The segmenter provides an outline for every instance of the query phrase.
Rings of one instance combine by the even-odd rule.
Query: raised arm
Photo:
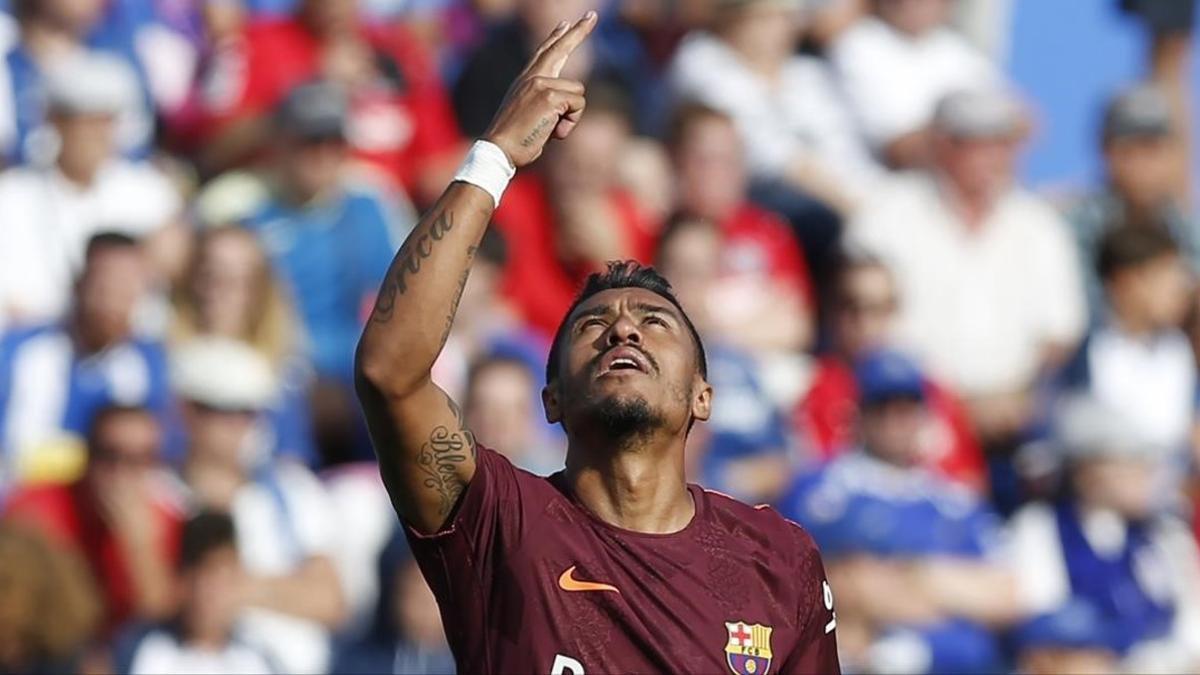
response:
[[[490,192],[468,182],[458,181],[451,184],[408,237],[390,267],[358,347],[356,358],[356,386],[380,464],[382,475],[397,513],[419,531],[430,533],[441,529],[475,471],[475,441],[454,401],[431,381],[430,371],[447,338],[476,248],[496,205]],[[514,169],[535,161],[550,138],[565,138],[578,121],[585,105],[583,84],[558,77],[568,58],[595,26],[596,14],[590,11],[573,24],[562,23],[538,49],[528,66],[513,84],[483,139],[500,148]]]

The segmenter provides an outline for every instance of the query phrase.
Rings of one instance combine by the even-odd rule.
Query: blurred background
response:
[[[707,338],[715,413],[688,441],[692,480],[753,503],[769,503],[810,530],[821,546],[836,597],[842,666],[848,673],[1019,673],[1200,672],[1200,557],[1197,553],[1200,216],[1193,126],[1197,80],[1190,0],[0,0],[0,571],[0,673],[452,673],[437,607],[407,551],[377,472],[352,389],[353,349],[379,281],[420,211],[440,193],[536,44],[560,20],[599,8],[602,22],[565,74],[588,83],[588,112],[578,129],[512,182],[483,241],[434,379],[459,400],[478,439],[535,473],[562,467],[565,437],[544,422],[539,401],[548,341],[582,279],[612,258],[656,264]]]

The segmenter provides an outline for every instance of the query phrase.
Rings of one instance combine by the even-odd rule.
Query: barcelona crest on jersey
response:
[[[736,622],[725,622],[728,634],[728,638],[725,650],[727,654],[727,662],[733,672],[738,675],[766,675],[771,664],[772,654],[770,643],[772,628],[759,624],[749,624],[740,621]]]

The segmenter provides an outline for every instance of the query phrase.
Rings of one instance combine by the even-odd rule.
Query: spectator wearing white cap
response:
[[[254,433],[256,417],[272,403],[279,387],[268,362],[250,347],[224,338],[200,338],[175,350],[172,363],[174,387],[182,402],[191,443],[183,467],[183,477],[198,504],[230,512],[236,525],[239,551],[248,577],[243,589],[240,627],[245,640],[261,647],[287,672],[307,673],[322,672],[327,666],[330,650],[330,631],[339,625],[344,615],[343,593],[331,556],[337,540],[338,527],[328,495],[316,477],[299,463],[265,458]]]
[[[117,145],[121,152],[131,157],[145,157],[153,140],[154,126],[152,101],[147,86],[143,86],[137,49],[130,36],[119,37],[105,25],[109,9],[103,0],[12,0],[13,12],[19,28],[19,41],[0,58],[0,83],[9,85],[0,89],[0,157],[7,162],[45,164],[53,161],[54,131],[49,122],[48,98],[54,73],[74,61],[96,55],[119,61],[132,74],[131,87],[123,96]],[[81,90],[99,90],[104,80],[79,78],[72,83]],[[171,60],[160,50],[157,56],[162,63]]]
[[[1084,332],[1085,308],[1077,257],[1066,224],[1049,205],[1014,184],[1015,155],[1023,136],[1023,115],[1014,98],[997,90],[970,90],[948,95],[938,106],[932,139],[932,170],[904,175],[880,192],[849,227],[851,239],[881,257],[893,271],[905,302],[901,310],[899,334],[942,379],[954,386],[965,399],[985,442],[1008,438],[1025,426],[1031,413],[1031,388],[1041,373],[1062,362]]]
[[[1117,672],[1193,672],[1200,664],[1200,558],[1186,526],[1163,508],[1154,479],[1162,450],[1139,433],[1123,412],[1088,396],[1067,398],[1056,411],[1054,440],[1065,461],[1067,485],[1062,498],[1055,504],[1034,503],[1025,507],[1012,518],[1010,536],[1020,600],[1032,623],[1067,609],[1087,611],[1094,625],[1088,637],[1121,659]]]
[[[1141,85],[1122,91],[1111,99],[1105,108],[1099,142],[1104,164],[1104,183],[1069,206],[1066,213],[1073,227],[1088,284],[1089,304],[1094,320],[1102,319],[1105,305],[1103,284],[1095,272],[1101,242],[1108,232],[1126,226],[1156,230],[1168,234],[1176,243],[1194,271],[1200,272],[1200,223],[1189,207],[1190,171],[1185,129],[1174,116],[1170,99],[1164,89],[1151,85]]]
[[[117,120],[136,92],[134,77],[125,63],[113,57],[98,55],[67,57],[48,74],[46,87],[50,122],[56,133],[54,160],[50,166],[20,166],[0,174],[0,210],[5,220],[0,232],[0,313],[13,322],[44,321],[61,317],[68,305],[71,281],[80,268],[87,240],[100,231],[114,231],[146,240],[159,274],[169,275],[177,265],[177,242],[184,231],[178,221],[181,208],[180,195],[164,174],[148,163],[122,159],[117,152]]]
[[[879,157],[892,167],[903,168],[923,164],[927,158],[927,135],[936,105],[947,94],[966,87],[998,86],[1004,79],[995,64],[947,25],[952,0],[871,0],[872,13],[861,19],[834,42],[829,54],[834,69],[861,130]]]

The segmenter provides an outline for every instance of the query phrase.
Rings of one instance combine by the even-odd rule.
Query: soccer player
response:
[[[359,346],[357,368],[358,387],[386,483],[421,568],[437,598],[452,649],[461,672],[592,673],[643,672],[764,674],[838,671],[832,594],[811,536],[767,507],[750,507],[685,482],[684,449],[692,424],[709,418],[712,397],[702,343],[666,282],[651,269],[620,262],[590,279],[562,323],[549,355],[543,400],[548,420],[563,425],[569,440],[565,470],[545,479],[517,469],[500,455],[476,443],[456,404],[431,382],[430,369],[444,342],[476,248],[509,177],[539,156],[547,140],[568,135],[585,109],[583,85],[559,77],[563,64],[597,23],[590,11],[572,25],[561,24],[540,47],[512,87],[483,140],[476,143],[455,180],[411,234],[391,267]]]

